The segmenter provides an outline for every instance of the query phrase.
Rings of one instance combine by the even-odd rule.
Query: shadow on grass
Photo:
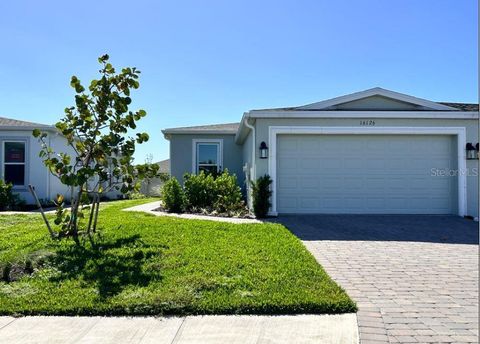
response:
[[[90,285],[93,284],[97,286],[101,298],[107,298],[115,295],[119,293],[128,286],[145,286],[149,284],[152,279],[158,280],[162,278],[159,270],[145,268],[146,263],[150,260],[161,254],[161,247],[153,249],[148,245],[142,242],[139,235],[134,235],[129,237],[116,239],[115,241],[100,241],[93,245],[86,246],[72,245],[58,250],[53,262],[62,274],[58,277],[53,279],[58,282],[70,279],[80,280]]]

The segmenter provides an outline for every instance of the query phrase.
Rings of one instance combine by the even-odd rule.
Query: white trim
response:
[[[379,87],[375,87],[367,90],[354,93],[318,102],[299,107],[299,109],[324,109],[333,106],[373,96],[381,96],[400,101],[420,106],[434,110],[447,111],[457,111],[458,109],[448,106],[424,99],[397,92],[384,89]]]
[[[406,119],[410,118],[415,119],[479,119],[479,112],[471,111],[451,111],[447,112],[431,111],[334,111],[328,111],[314,110],[310,111],[286,110],[253,110],[248,113],[248,117],[253,118],[374,118],[397,119]]]
[[[58,132],[58,131],[55,126],[16,126],[0,125],[0,130],[5,131],[31,131],[35,129],[37,129],[47,131],[51,131]]]
[[[164,136],[173,135],[201,135],[205,134],[224,135],[236,135],[236,131],[228,130],[170,130],[166,129],[161,131],[164,135]]]
[[[197,161],[197,144],[199,143],[203,143],[218,144],[219,146],[217,169],[219,170],[223,169],[223,139],[192,139],[192,173],[196,174],[198,173],[196,159]]]
[[[374,134],[387,134],[398,135],[402,134],[429,135],[452,135],[457,136],[457,165],[458,171],[466,171],[466,158],[465,154],[466,136],[466,131],[465,127],[326,127],[304,126],[269,126],[269,144],[270,154],[268,165],[268,173],[272,180],[272,203],[270,215],[274,216],[278,215],[277,210],[276,185],[277,153],[277,134],[320,134],[324,135],[345,134],[361,135]],[[458,215],[465,217],[467,206],[466,173],[458,173]]]

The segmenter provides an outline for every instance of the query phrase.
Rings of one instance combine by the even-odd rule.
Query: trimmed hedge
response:
[[[229,174],[228,170],[225,170],[216,176],[201,171],[198,175],[188,173],[184,175],[184,185],[183,189],[174,177],[174,182],[166,182],[162,190],[162,195],[165,207],[167,211],[180,212],[184,210],[196,213],[219,214],[230,216],[239,216],[244,214],[248,211],[245,205],[240,187],[238,186],[237,179],[235,174]],[[182,206],[178,205],[181,201]]]
[[[184,210],[185,202],[185,195],[183,190],[180,184],[176,178],[173,177],[166,181],[162,188],[162,196],[163,204],[165,208],[168,212],[180,213]]]

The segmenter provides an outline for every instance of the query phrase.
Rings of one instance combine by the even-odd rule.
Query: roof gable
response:
[[[371,89],[342,96],[323,101],[318,102],[295,108],[295,110],[367,110],[390,111],[435,110],[438,111],[457,111],[458,109],[453,107],[423,99],[396,92],[377,87]]]

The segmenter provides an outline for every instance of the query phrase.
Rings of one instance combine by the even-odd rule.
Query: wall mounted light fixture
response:
[[[469,159],[476,159],[477,157],[477,151],[473,145],[472,143],[467,143],[466,146],[466,158]]]
[[[263,159],[267,159],[268,157],[268,148],[265,142],[263,141],[262,141],[259,148],[260,152],[260,158]]]

